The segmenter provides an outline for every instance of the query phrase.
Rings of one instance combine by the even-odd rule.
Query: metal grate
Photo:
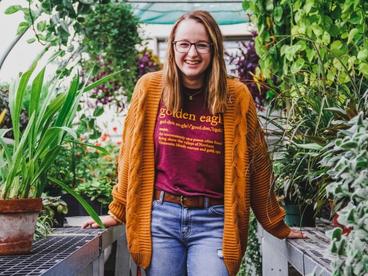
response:
[[[19,276],[28,275],[41,275],[54,266],[74,253],[81,247],[101,233],[103,232],[103,230],[95,229],[82,230],[79,228],[63,228],[59,230],[57,229],[46,239],[42,239],[34,242],[33,244],[32,253],[28,255],[8,256],[0,256],[0,276],[6,276],[15,275]]]

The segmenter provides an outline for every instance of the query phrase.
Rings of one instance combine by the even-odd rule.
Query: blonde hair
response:
[[[185,20],[192,19],[204,26],[209,36],[211,45],[211,56],[212,60],[205,73],[204,84],[204,91],[207,101],[207,107],[212,114],[223,113],[226,108],[227,91],[226,68],[224,59],[223,38],[219,26],[211,15],[207,11],[197,10],[182,15],[176,22],[168,38],[167,56],[167,60],[164,66],[164,72],[163,76],[164,80],[163,93],[163,101],[167,108],[173,112],[177,112],[181,108],[182,102],[182,95],[180,91],[181,85],[181,74],[175,62],[174,43],[175,35],[178,25]]]

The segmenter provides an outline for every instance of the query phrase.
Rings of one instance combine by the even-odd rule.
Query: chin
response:
[[[199,70],[183,70],[182,72],[184,76],[185,76],[189,78],[198,78],[202,77],[202,76],[204,72],[205,71]]]

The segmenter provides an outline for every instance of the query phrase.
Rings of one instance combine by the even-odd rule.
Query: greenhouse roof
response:
[[[226,25],[244,23],[249,22],[249,18],[242,8],[242,0],[222,0],[218,1],[214,0],[174,0],[161,0],[157,1],[153,0],[127,0],[132,6],[136,15],[146,24],[172,24],[184,13],[193,10],[204,10],[208,11],[212,14],[219,25]]]

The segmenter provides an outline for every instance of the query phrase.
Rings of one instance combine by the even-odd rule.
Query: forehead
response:
[[[188,40],[192,42],[199,41],[209,41],[209,37],[204,25],[192,19],[186,19],[182,21],[181,21],[177,27],[175,34],[175,40]]]

